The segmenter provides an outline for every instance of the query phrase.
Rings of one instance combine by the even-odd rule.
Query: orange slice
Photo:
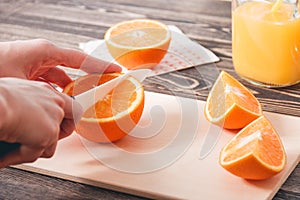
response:
[[[223,127],[227,129],[239,129],[244,127],[251,122],[257,118],[262,115],[262,109],[260,104],[253,94],[249,90],[233,77],[226,72],[222,71],[213,86],[208,96],[206,104],[204,113],[208,121]]]
[[[246,179],[257,180],[261,180],[266,179],[278,173],[283,170],[286,164],[286,156],[284,148],[282,144],[279,136],[274,129],[268,120],[263,116],[261,116],[243,129],[223,148],[220,154],[220,162],[221,166],[230,172],[235,175]]]
[[[125,21],[117,24],[108,29],[104,37],[105,40],[110,53],[115,60],[119,63],[125,67],[129,69],[138,68],[151,68],[160,62],[166,53],[168,49],[170,42],[171,38],[171,34],[167,26],[160,22],[154,20],[144,19],[137,19],[135,20]]]
[[[276,0],[276,1],[273,5],[271,11],[272,13],[273,11],[273,13],[278,11],[281,6],[281,5],[283,2],[283,0]]]
[[[104,99],[97,102],[84,113],[82,118],[76,126],[76,132],[85,138],[91,141],[104,143],[117,141],[127,135],[137,124],[142,114],[144,106],[144,91],[143,87],[139,81],[132,77],[129,77],[123,81],[104,98]],[[83,76],[72,82],[64,88],[63,92],[69,95],[77,95],[97,85],[99,85],[120,75],[119,73],[113,73],[109,74],[91,74]]]

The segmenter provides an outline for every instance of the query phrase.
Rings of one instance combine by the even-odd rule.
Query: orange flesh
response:
[[[90,118],[106,118],[114,116],[114,114],[127,110],[135,100],[137,95],[134,89],[135,87],[133,83],[125,79],[122,84],[118,85],[117,91],[114,90],[108,94],[104,99],[99,101],[92,107],[87,110],[83,115],[83,117]],[[100,76],[100,80],[98,77],[94,76],[88,79],[84,79],[83,81],[75,81],[74,85],[71,87],[67,93],[69,95],[76,95],[81,93],[91,88],[104,83],[116,77],[112,75],[111,76],[106,75]],[[131,91],[127,88],[133,88],[133,91],[129,92],[124,91]],[[113,106],[113,104],[118,104],[118,106]],[[117,110],[112,110],[112,108],[117,108]],[[87,83],[83,83],[84,80]]]
[[[284,154],[282,150],[280,141],[277,135],[269,123],[265,118],[261,118],[259,122],[254,124],[251,126],[247,127],[247,130],[244,130],[242,134],[233,141],[228,147],[226,151],[231,152],[224,159],[225,162],[229,162],[240,158],[249,153],[253,153],[257,157],[265,163],[272,166],[281,166]]]
[[[261,112],[259,103],[251,93],[240,85],[240,83],[235,80],[224,73],[220,82],[214,88],[216,92],[214,92],[213,96],[215,96],[210,99],[209,106],[209,111],[212,117],[216,118],[221,116],[222,115],[234,104],[238,105],[248,111],[259,114]]]
[[[148,22],[146,21],[136,21],[129,23],[125,24],[121,24],[113,29],[110,34],[110,40],[111,40],[120,45],[126,46],[130,46],[140,48],[154,45],[158,44],[165,39],[167,32],[164,28],[157,24]]]
[[[255,113],[259,113],[260,112],[258,103],[249,92],[243,88],[242,89],[239,83],[227,76],[223,76],[223,82],[225,95],[227,100],[226,101],[226,109],[227,109],[234,103],[235,103],[248,110]]]
[[[120,25],[116,28],[113,29],[110,35],[112,36],[120,34],[127,32],[128,32],[128,30],[140,29],[151,28],[160,28],[162,27],[157,24],[153,23],[147,23],[144,21],[136,21],[131,23]]]

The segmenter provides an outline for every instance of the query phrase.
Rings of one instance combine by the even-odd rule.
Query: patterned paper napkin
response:
[[[188,68],[193,66],[215,62],[219,61],[219,59],[214,53],[195,42],[189,39],[178,27],[174,26],[168,26],[172,33],[172,37],[170,45],[167,53],[160,63],[152,69],[153,73],[152,75],[156,75],[166,73],[177,70]],[[114,60],[111,56],[105,44],[104,40],[93,40],[85,43],[80,43],[79,46],[84,52],[97,58],[110,62],[114,62]],[[123,67],[123,72],[127,71],[127,69]]]

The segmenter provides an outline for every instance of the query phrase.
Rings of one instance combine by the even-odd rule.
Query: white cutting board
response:
[[[145,109],[140,123],[140,127],[132,133],[133,137],[127,137],[112,145],[92,143],[81,138],[75,133],[71,136],[59,142],[55,155],[50,159],[40,159],[32,164],[21,165],[15,167],[48,175],[128,193],[154,198],[195,199],[271,199],[298,163],[300,159],[300,136],[299,132],[300,124],[300,118],[272,113],[265,113],[281,137],[287,153],[287,166],[281,173],[269,179],[262,181],[248,181],[232,175],[223,169],[218,163],[220,149],[233,137],[234,133],[217,128],[205,120],[203,113],[205,102],[184,98],[149,92],[146,93]],[[215,140],[216,144],[205,158],[200,158],[200,150],[212,145]],[[205,139],[208,133],[211,137],[210,143]]]

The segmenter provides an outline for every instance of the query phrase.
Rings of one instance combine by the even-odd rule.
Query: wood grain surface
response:
[[[208,92],[218,74],[219,70],[226,70],[248,87],[261,102],[264,110],[284,114],[300,117],[300,84],[290,87],[278,89],[269,89],[256,87],[240,79],[234,72],[231,57],[231,1],[225,0],[187,0],[183,1],[171,0],[96,0],[0,0],[0,42],[4,41],[39,38],[45,38],[60,46],[78,49],[78,43],[96,39],[102,39],[106,30],[115,23],[126,20],[140,18],[147,18],[159,20],[167,24],[178,26],[188,37],[213,51],[222,60],[217,63],[200,66],[150,78],[145,81],[145,90],[199,99],[206,100]],[[12,168],[0,169],[0,199],[143,199],[143,198],[72,182]],[[299,164],[273,199],[300,199],[300,168]],[[70,71],[69,75],[76,75]]]

